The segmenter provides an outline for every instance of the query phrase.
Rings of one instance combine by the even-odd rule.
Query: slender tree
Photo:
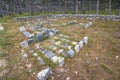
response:
[[[100,0],[97,0],[97,5],[96,14],[100,13],[99,12],[99,6]]]
[[[0,1],[0,17],[3,17],[2,12],[2,4],[1,0]]]
[[[64,13],[68,12],[65,10],[67,10],[66,7],[66,0],[64,0]]]
[[[77,15],[78,12],[78,0],[76,0],[76,8],[75,11]]]
[[[111,14],[111,1],[113,0],[109,0],[109,3],[108,14]]]
[[[86,11],[85,2],[86,4],[86,0],[82,0],[82,12],[84,15]]]

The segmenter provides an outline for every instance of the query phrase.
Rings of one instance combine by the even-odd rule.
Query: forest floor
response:
[[[50,80],[119,80],[120,78],[120,21],[112,21],[92,20],[69,18],[68,18],[60,20],[52,21],[52,23],[62,24],[62,23],[75,20],[80,23],[83,22],[87,23],[89,22],[93,22],[93,25],[86,29],[80,27],[76,25],[69,25],[61,27],[62,26],[57,26],[43,25],[50,28],[54,28],[60,30],[60,32],[70,36],[75,40],[79,40],[85,36],[88,36],[89,40],[87,45],[83,46],[83,48],[77,53],[75,55],[73,59],[68,58],[66,59],[64,64],[61,68],[57,66],[51,65],[51,63],[48,63],[48,65],[52,66],[53,70],[53,72],[49,79]],[[4,28],[4,30],[0,31],[0,61],[4,62],[0,66],[0,80],[35,80],[36,78],[37,73],[43,69],[44,69],[44,66],[39,63],[34,57],[29,57],[29,62],[32,64],[30,69],[27,67],[25,61],[21,58],[21,54],[20,42],[25,39],[24,35],[22,35],[18,28],[22,25],[20,24],[27,23],[25,22],[15,22],[14,20],[10,20],[5,23],[7,24],[3,24]],[[41,42],[41,46],[46,44],[48,43],[47,41],[49,40],[44,40],[46,41]],[[35,44],[32,44],[31,47]]]

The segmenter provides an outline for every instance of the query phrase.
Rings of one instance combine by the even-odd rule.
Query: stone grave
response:
[[[47,63],[45,61],[43,57],[43,56],[47,59],[56,64],[60,67],[62,67],[63,66],[65,62],[65,58],[67,57],[72,58],[74,58],[75,54],[80,52],[78,51],[80,51],[84,45],[84,44],[88,44],[88,36],[86,36],[81,40],[77,41],[73,39],[71,38],[73,37],[60,33],[60,31],[56,29],[54,29],[46,28],[41,21],[40,23],[37,24],[41,24],[35,26],[31,24],[26,24],[30,27],[22,26],[20,27],[19,30],[27,39],[22,41],[20,44],[20,45],[24,51],[24,48],[30,47],[28,46],[34,44],[34,49],[30,50],[29,53],[31,53],[33,57],[35,57],[41,65],[47,66],[46,65]],[[46,68],[48,69],[42,70],[42,71],[38,73],[37,78],[39,80],[43,79],[47,80],[48,77],[50,73],[51,69],[50,68]],[[43,41],[47,39],[51,39],[49,40],[49,44],[46,44],[46,47],[48,48],[44,48],[42,44],[41,46],[40,43],[45,42]],[[28,53],[26,54],[23,50],[22,55],[23,56],[21,57],[26,58],[30,55]],[[71,21],[70,23],[69,21],[67,25],[71,25],[76,24],[78,23],[75,21]],[[89,23],[89,25],[92,25],[92,23]],[[38,55],[40,54],[44,55],[42,56]],[[29,29],[30,31],[30,32],[28,31]]]

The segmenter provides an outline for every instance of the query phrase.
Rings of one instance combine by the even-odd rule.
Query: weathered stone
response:
[[[64,49],[60,49],[56,52],[60,54],[61,53],[65,50]]]
[[[55,56],[51,58],[51,61],[57,64],[59,64],[59,67],[62,67],[64,63],[65,59],[63,57],[59,57]]]
[[[51,31],[55,34],[59,34],[60,33],[59,30],[54,30],[54,29]]]
[[[39,42],[42,42],[43,40],[43,35],[39,34],[36,36],[36,37]]]
[[[55,54],[51,51],[46,49],[47,50],[42,51],[42,53],[46,56],[44,57],[51,59],[53,57],[57,55]]]
[[[50,37],[52,38],[54,35],[54,33],[53,32],[49,32]]]
[[[73,44],[71,45],[75,45],[79,44],[75,41],[70,42]]]
[[[22,33],[24,34],[24,35],[29,38],[33,38],[34,36],[34,34],[32,34],[29,32],[26,31]]]
[[[83,46],[83,44],[84,44],[82,40],[79,42],[80,50]]]
[[[67,51],[67,55],[71,58],[73,58],[75,53],[73,49],[71,49]]]
[[[28,56],[28,54],[23,54],[22,56],[23,58],[27,58]]]
[[[80,49],[79,45],[76,45],[75,48],[76,53],[79,52]]]
[[[22,32],[25,32],[26,30],[24,26],[22,26],[18,29]]]
[[[88,42],[88,36],[85,36],[83,39],[84,44],[87,44]]]
[[[61,41],[58,41],[54,43],[59,46],[59,44],[60,46],[62,42]]]
[[[45,64],[44,60],[40,57],[37,57],[37,58],[40,63],[41,64]]]
[[[51,43],[55,44],[55,40],[50,40]]]
[[[47,39],[51,36],[47,34],[46,34],[43,36],[43,40]]]
[[[72,25],[77,23],[77,21],[73,20],[75,21],[68,22],[67,26],[68,25]]]
[[[33,56],[36,57],[39,55],[36,53],[34,53]]]
[[[35,44],[36,49],[39,49],[37,50],[41,49],[41,47],[39,43]]]
[[[59,57],[55,56],[51,58],[51,61],[56,64],[58,64],[58,58]]]
[[[49,75],[52,73],[52,69],[50,68],[48,68],[43,70],[37,74],[37,80],[48,80]]]
[[[58,63],[60,68],[61,67],[64,65],[65,59],[66,58],[60,57],[59,58]]]
[[[34,38],[30,38],[32,39],[28,39],[28,44],[30,44],[34,43]]]
[[[20,44],[22,48],[27,47],[28,47],[28,43],[27,40],[25,40],[20,43]]]

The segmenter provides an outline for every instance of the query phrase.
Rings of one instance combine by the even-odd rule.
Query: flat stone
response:
[[[33,44],[34,42],[34,38],[30,38],[32,39],[28,39],[28,44]]]
[[[35,44],[36,49],[39,49],[37,50],[41,49],[41,47],[39,43]]]
[[[25,32],[26,30],[24,26],[22,26],[18,29],[22,32]]]
[[[76,45],[75,48],[76,53],[79,52],[80,49],[79,45]]]
[[[29,38],[34,37],[34,34],[29,33],[31,32],[26,31],[22,33],[24,34],[24,35]]]
[[[83,39],[84,44],[87,44],[88,42],[88,36],[85,36]]]
[[[64,63],[65,59],[63,57],[59,57],[55,56],[51,58],[51,61],[59,65],[59,67],[62,67]]]
[[[29,41],[25,40],[20,43],[20,44],[22,48],[27,47],[28,47],[28,42]]]
[[[65,50],[64,49],[60,49],[56,52],[60,54],[61,53]]]
[[[73,20],[75,21],[68,22],[67,26],[68,25],[72,25],[77,23],[77,21]]]
[[[43,40],[43,35],[39,34],[36,36],[36,37],[39,42],[42,42]]]
[[[28,54],[22,54],[24,55],[21,57],[26,58],[28,57]]]
[[[79,42],[80,50],[83,46],[83,44],[84,44],[82,40]]]
[[[63,42],[60,41],[55,42],[56,45],[59,45]]]
[[[37,74],[37,80],[48,80],[49,75],[52,73],[52,69],[50,68],[46,68],[48,69],[45,69],[41,71]]]
[[[51,58],[51,61],[56,64],[58,63],[58,58],[59,57],[55,56]]]
[[[56,45],[53,49],[53,50],[57,50],[57,49]]]
[[[45,55],[46,58],[50,59],[55,56],[57,55],[55,54],[51,51],[47,49],[41,52]]]
[[[73,44],[71,45],[75,45],[79,44],[75,41],[70,42]]]
[[[71,58],[73,58],[75,53],[73,49],[71,49],[67,51],[68,56]]]
[[[70,49],[73,47],[71,46],[66,47],[69,49]]]
[[[36,57],[39,55],[36,53],[34,53],[33,56]]]
[[[58,61],[59,67],[62,67],[64,65],[65,59],[66,58],[60,57],[59,57]]]
[[[40,63],[41,64],[45,64],[44,60],[40,57],[37,57],[37,58]]]
[[[50,37],[52,38],[54,35],[54,33],[53,32],[49,32]]]

